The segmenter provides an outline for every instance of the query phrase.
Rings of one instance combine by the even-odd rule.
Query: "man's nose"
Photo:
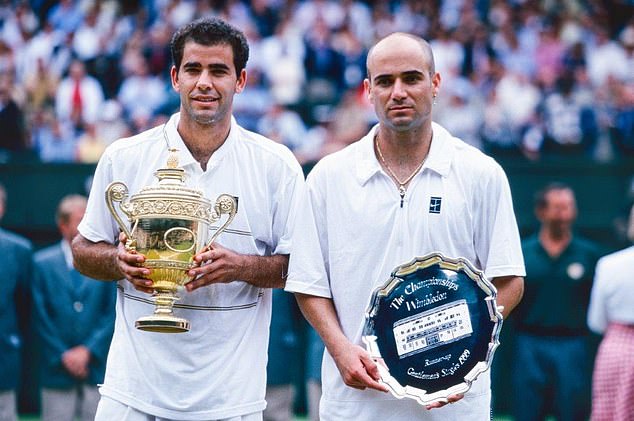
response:
[[[201,89],[202,90],[207,90],[212,88],[213,86],[213,80],[211,76],[211,72],[207,71],[208,70],[203,70],[200,74],[198,79],[197,82],[197,88]]]
[[[407,94],[403,83],[400,79],[396,79],[393,86],[392,93],[392,97],[395,99],[401,99],[405,98]]]

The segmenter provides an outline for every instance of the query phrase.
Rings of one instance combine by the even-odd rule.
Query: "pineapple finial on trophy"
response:
[[[172,169],[178,168],[178,149],[174,148],[169,148],[169,155],[167,161],[167,168]]]

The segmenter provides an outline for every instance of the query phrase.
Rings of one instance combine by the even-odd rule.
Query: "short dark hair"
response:
[[[190,40],[203,45],[212,46],[222,44],[226,44],[232,46],[234,66],[238,77],[241,71],[245,68],[249,55],[249,47],[245,36],[243,32],[219,18],[202,18],[194,21],[179,28],[174,34],[171,40],[170,46],[173,63],[178,71],[182,61],[185,43]]]
[[[543,209],[548,205],[546,197],[550,191],[570,190],[574,195],[574,191],[571,186],[565,183],[561,182],[551,182],[535,193],[534,200],[534,205],[536,209]]]

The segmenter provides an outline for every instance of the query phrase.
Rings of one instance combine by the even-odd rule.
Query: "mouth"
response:
[[[196,102],[209,104],[210,103],[216,102],[220,99],[219,98],[209,97],[192,97],[191,99]]]
[[[388,108],[388,112],[400,112],[411,111],[412,109],[412,107],[406,106],[394,106]]]

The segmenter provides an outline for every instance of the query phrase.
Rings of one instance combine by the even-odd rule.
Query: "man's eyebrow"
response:
[[[398,74],[380,74],[374,77],[373,80],[387,79],[396,77],[401,76],[408,76],[423,75],[424,73],[418,70],[408,70],[410,71],[405,71]]]
[[[223,63],[213,63],[208,65],[209,68],[216,69],[230,70],[229,66]],[[187,62],[183,64],[183,68],[201,68],[203,67],[201,63],[199,62]]]

